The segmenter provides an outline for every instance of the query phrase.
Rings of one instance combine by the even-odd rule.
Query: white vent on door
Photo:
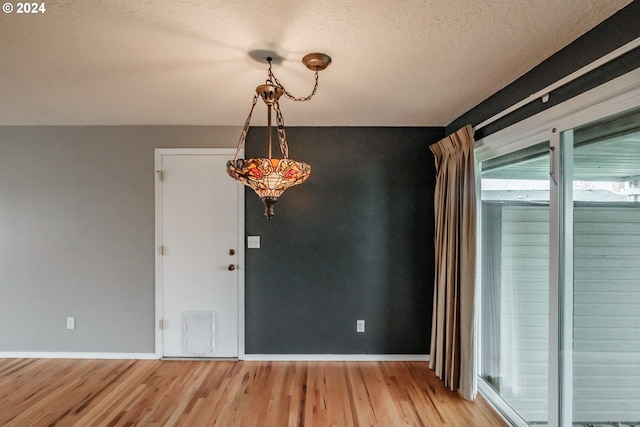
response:
[[[214,312],[208,311],[189,311],[183,313],[183,353],[188,356],[212,356],[215,352],[215,316]]]

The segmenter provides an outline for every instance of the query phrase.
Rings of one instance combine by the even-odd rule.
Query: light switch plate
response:
[[[247,236],[247,247],[250,248],[260,248],[260,236]]]

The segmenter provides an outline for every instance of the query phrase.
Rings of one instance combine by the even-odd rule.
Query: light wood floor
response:
[[[22,427],[53,426],[181,426],[264,427],[303,426],[307,427],[420,426],[485,427],[506,426],[482,398],[469,403],[443,387],[424,362],[285,362],[94,360],[0,359],[0,425]]]

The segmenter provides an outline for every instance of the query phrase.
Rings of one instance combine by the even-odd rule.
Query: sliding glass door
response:
[[[493,389],[521,418],[530,423],[545,423],[547,419],[548,338],[549,244],[549,142],[545,141],[483,162],[481,166],[481,212],[482,229],[481,250],[481,340],[480,375]]]
[[[573,125],[549,123],[547,127],[498,148],[484,151],[479,159],[480,212],[479,291],[480,389],[517,425],[615,427],[640,426],[640,109],[636,107],[600,118],[576,119]]]
[[[573,247],[573,281],[563,285],[571,288],[572,307],[564,307],[569,312],[562,318],[572,323],[572,362],[571,409],[573,425],[624,426],[640,425],[640,109],[577,127],[566,132],[566,143],[571,145],[572,151],[564,160],[565,168],[571,171]]]

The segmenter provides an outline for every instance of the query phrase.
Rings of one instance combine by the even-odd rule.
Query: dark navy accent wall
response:
[[[476,125],[526,98],[622,46],[640,37],[640,1],[636,0],[537,66],[517,80],[453,121],[447,128],[447,135],[468,124]],[[547,104],[537,100],[497,121],[478,130],[475,135],[476,140],[480,139],[578,95],[635,69],[640,67],[640,48],[636,49],[553,92]]]
[[[362,128],[352,127],[306,128],[286,128],[291,158],[311,164],[312,172],[307,182],[286,191],[275,206],[275,215],[270,222],[264,215],[263,201],[250,189],[246,189],[246,234],[261,236],[261,249],[246,249],[246,349],[246,354],[429,354],[434,267],[433,208],[435,169],[429,145],[445,136],[444,128]],[[266,156],[265,128],[251,127],[247,138],[246,157]],[[366,333],[356,333],[356,319],[366,320]]]

